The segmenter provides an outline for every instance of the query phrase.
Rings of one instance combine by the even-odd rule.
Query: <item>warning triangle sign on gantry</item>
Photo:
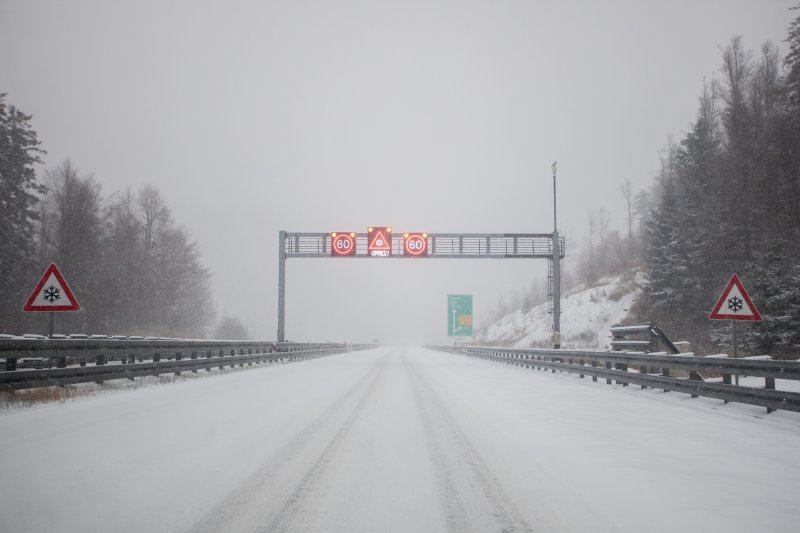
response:
[[[370,227],[368,230],[368,255],[375,257],[390,257],[392,252],[391,241],[391,227]]]

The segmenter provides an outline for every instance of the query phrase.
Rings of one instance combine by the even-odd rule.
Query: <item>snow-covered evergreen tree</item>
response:
[[[785,255],[779,252],[765,254],[753,266],[750,276],[753,284],[751,296],[758,302],[757,306],[764,320],[755,328],[748,331],[745,337],[749,344],[758,352],[778,357],[797,355],[800,350],[800,265],[788,261]]]
[[[24,301],[36,280],[35,258],[37,234],[36,230],[38,194],[42,191],[36,180],[34,165],[41,162],[39,154],[43,153],[36,133],[30,125],[31,116],[25,114],[14,106],[6,103],[6,93],[0,95],[0,296],[0,332],[16,330],[24,320],[21,311]]]

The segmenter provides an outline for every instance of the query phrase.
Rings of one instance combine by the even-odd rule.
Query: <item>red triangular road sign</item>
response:
[[[368,251],[391,251],[391,242],[387,239],[383,229],[378,229],[375,234],[371,236],[368,248]]]
[[[725,289],[713,309],[709,317],[710,319],[721,320],[761,321],[762,317],[752,302],[744,287],[735,273],[730,279]]]
[[[24,312],[32,312],[43,311],[47,312],[64,311],[76,311],[80,310],[80,306],[60,272],[55,264],[50,264],[23,308]]]

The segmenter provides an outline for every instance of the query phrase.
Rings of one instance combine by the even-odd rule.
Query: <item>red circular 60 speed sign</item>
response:
[[[349,256],[354,255],[356,250],[355,239],[355,233],[331,233],[331,256]]]
[[[404,236],[404,254],[410,256],[423,256],[427,255],[427,239],[428,235],[425,233],[406,233]]]

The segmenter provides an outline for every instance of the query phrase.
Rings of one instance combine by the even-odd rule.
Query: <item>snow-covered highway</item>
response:
[[[786,411],[765,415],[764,409],[649,390],[601,385],[569,375],[533,371],[415,347],[387,347],[291,364],[277,365],[128,391],[115,391],[60,404],[0,411],[0,532],[143,531],[374,531],[378,532],[499,531],[796,531],[800,518],[796,492],[800,484],[800,415]]]

